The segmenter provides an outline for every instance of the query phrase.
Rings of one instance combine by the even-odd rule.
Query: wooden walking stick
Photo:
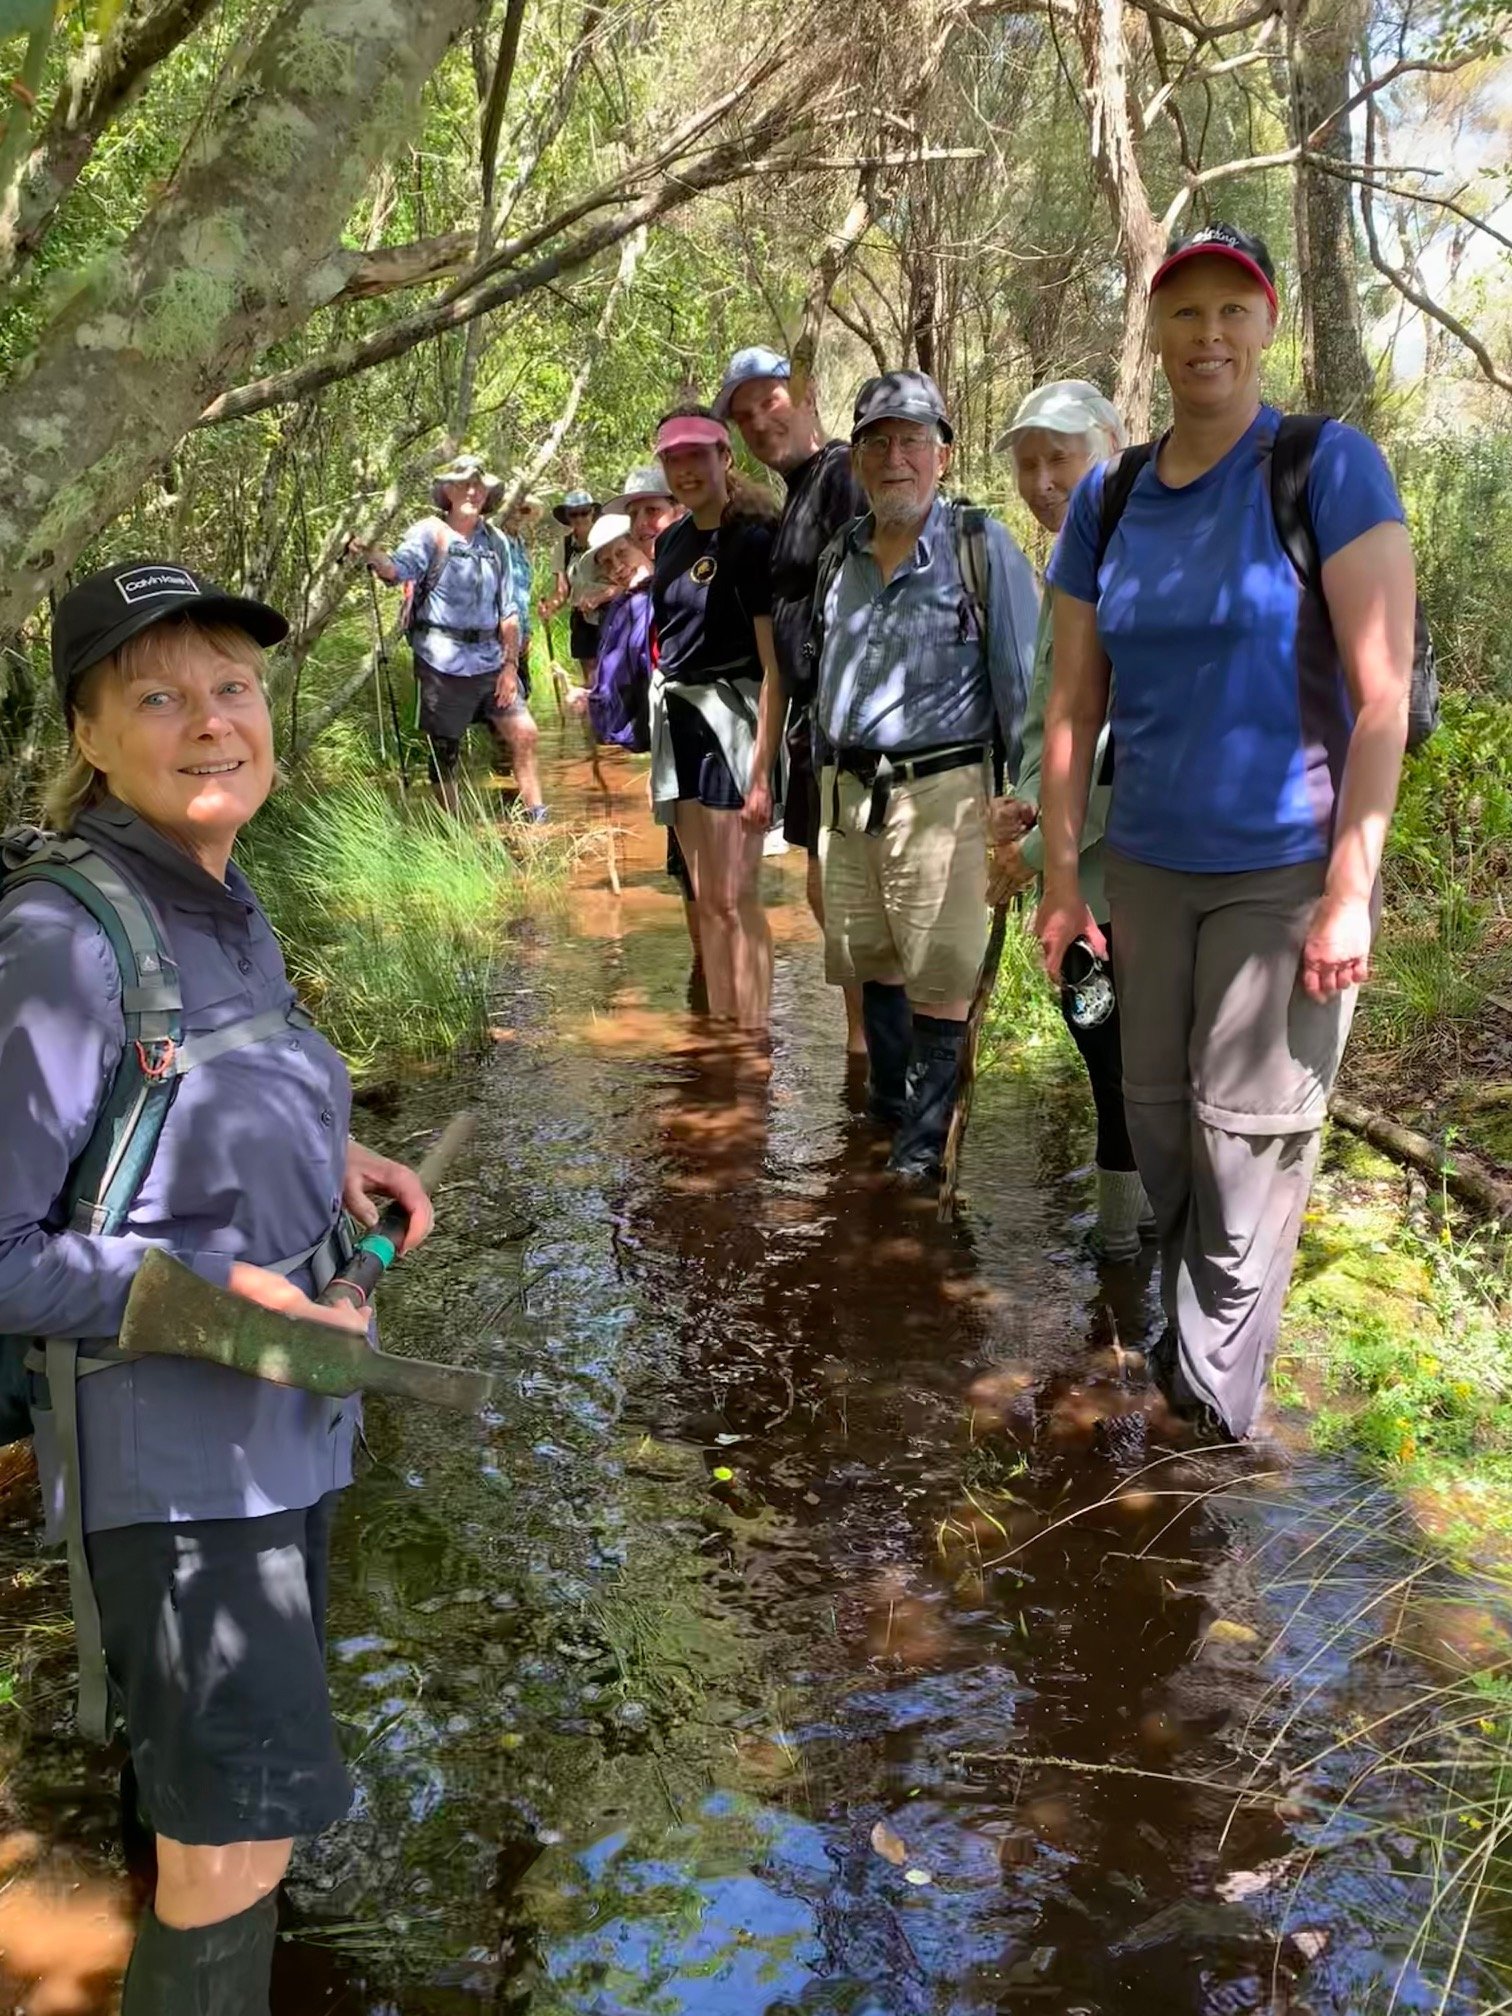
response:
[[[959,1064],[955,1100],[943,1155],[938,1207],[939,1220],[947,1222],[953,1212],[957,1186],[959,1154],[970,1111],[976,1075],[976,1060],[982,1022],[997,980],[1006,933],[1009,903],[1003,900],[994,906],[988,940],[969,1010]]]

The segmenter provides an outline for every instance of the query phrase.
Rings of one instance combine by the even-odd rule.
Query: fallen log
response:
[[[1512,1229],[1512,1186],[1488,1175],[1424,1135],[1335,1092],[1328,1103],[1331,1118],[1387,1154],[1442,1184],[1455,1196],[1508,1229]]]

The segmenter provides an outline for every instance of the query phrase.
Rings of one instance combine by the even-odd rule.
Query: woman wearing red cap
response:
[[[1173,424],[1163,439],[1090,473],[1077,489],[1048,573],[1055,592],[1054,682],[1045,727],[1042,803],[1046,872],[1037,928],[1052,977],[1072,939],[1103,940],[1077,889],[1077,846],[1111,681],[1112,797],[1105,843],[1129,1130],[1158,1224],[1166,1328],[1153,1354],[1156,1374],[1176,1411],[1248,1435],[1275,1343],[1327,1105],[1360,984],[1369,977],[1377,877],[1406,741],[1414,633],[1414,566],[1400,502],[1379,450],[1357,430],[1330,420],[1311,430],[1261,403],[1260,367],[1277,329],[1275,272],[1263,241],[1219,223],[1175,244],[1151,281],[1151,331],[1171,393]]]
[[[778,754],[783,705],[773,643],[769,559],[777,507],[734,473],[728,431],[705,408],[684,408],[663,419],[654,446],[671,491],[688,515],[662,533],[656,544],[653,594],[658,656],[651,703],[652,799],[659,822],[673,824],[688,866],[711,1017],[763,1035],[769,1024],[772,946],[758,886],[763,841],[772,816],[771,774]]]

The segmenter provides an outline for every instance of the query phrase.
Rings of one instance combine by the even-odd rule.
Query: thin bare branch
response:
[[[703,191],[761,170],[748,156],[752,141],[776,138],[794,111],[785,103],[766,115],[751,134],[731,139],[614,216],[597,223],[537,261],[493,282],[424,308],[326,356],[252,382],[222,395],[203,411],[196,426],[209,426],[287,403],[400,356],[427,339],[457,329],[578,269],[652,220],[687,204]],[[771,165],[791,171],[793,161],[774,156]]]
[[[103,43],[88,38],[35,142],[0,207],[0,282],[10,277],[33,255],[45,236],[60,203],[74,185],[104,132],[139,93],[156,65],[185,40],[212,6],[215,0],[169,0],[156,8],[130,0]]]
[[[1360,208],[1371,265],[1413,306],[1455,336],[1475,360],[1485,377],[1503,391],[1512,393],[1512,378],[1503,373],[1480,338],[1461,320],[1434,300],[1424,289],[1387,260],[1382,251],[1374,213],[1373,169],[1375,164],[1376,112],[1374,96],[1366,97],[1366,123],[1363,165],[1370,179],[1361,185]]]
[[[1294,165],[1303,158],[1303,149],[1292,147],[1273,154],[1254,156],[1218,164],[1187,176],[1186,187],[1173,199],[1162,220],[1161,228],[1166,233],[1170,232],[1198,190],[1250,173]]]
[[[499,51],[484,109],[480,140],[483,215],[489,218],[492,213],[498,149],[503,119],[516,65],[526,0],[508,0],[501,32]]]
[[[1199,43],[1212,43],[1249,30],[1280,11],[1278,0],[1263,0],[1247,12],[1220,23],[1208,24],[1189,14],[1185,14],[1159,0],[1128,0],[1128,4],[1137,10],[1180,29]]]
[[[1317,147],[1332,128],[1376,94],[1404,75],[1413,73],[1452,74],[1483,58],[1479,52],[1471,52],[1453,59],[1439,60],[1401,60],[1380,75],[1370,80],[1316,126],[1307,136],[1306,145],[1310,148]]]

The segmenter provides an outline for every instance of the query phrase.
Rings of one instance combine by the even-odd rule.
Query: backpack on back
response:
[[[1303,586],[1326,616],[1327,606],[1322,587],[1322,565],[1308,497],[1311,468],[1319,439],[1330,415],[1286,415],[1281,418],[1272,447],[1269,472],[1271,507],[1280,542]],[[1432,735],[1440,720],[1440,696],[1434,649],[1420,599],[1416,606],[1406,749],[1415,751]],[[1152,461],[1160,443],[1152,441],[1131,446],[1109,465],[1104,478],[1094,573],[1099,571],[1141,471]],[[1111,739],[1099,782],[1108,782],[1112,753]]]
[[[102,929],[120,968],[125,1041],[116,1074],[89,1139],[73,1167],[63,1202],[66,1229],[107,1236],[118,1232],[152,1160],[178,1084],[177,1058],[183,1047],[182,998],[161,922],[147,898],[86,841],[22,828],[0,836],[0,893],[42,881],[66,890]],[[27,1438],[32,1432],[25,1355],[36,1339],[0,1336],[0,1445]]]
[[[974,620],[979,637],[987,638],[990,572],[986,529],[989,513],[966,499],[949,499],[946,504],[964,596],[961,612],[962,636],[966,636],[968,623]],[[810,631],[804,650],[810,680],[816,689],[824,638],[824,609],[829,590],[844,559],[853,521],[836,533],[820,554],[813,598]]]

